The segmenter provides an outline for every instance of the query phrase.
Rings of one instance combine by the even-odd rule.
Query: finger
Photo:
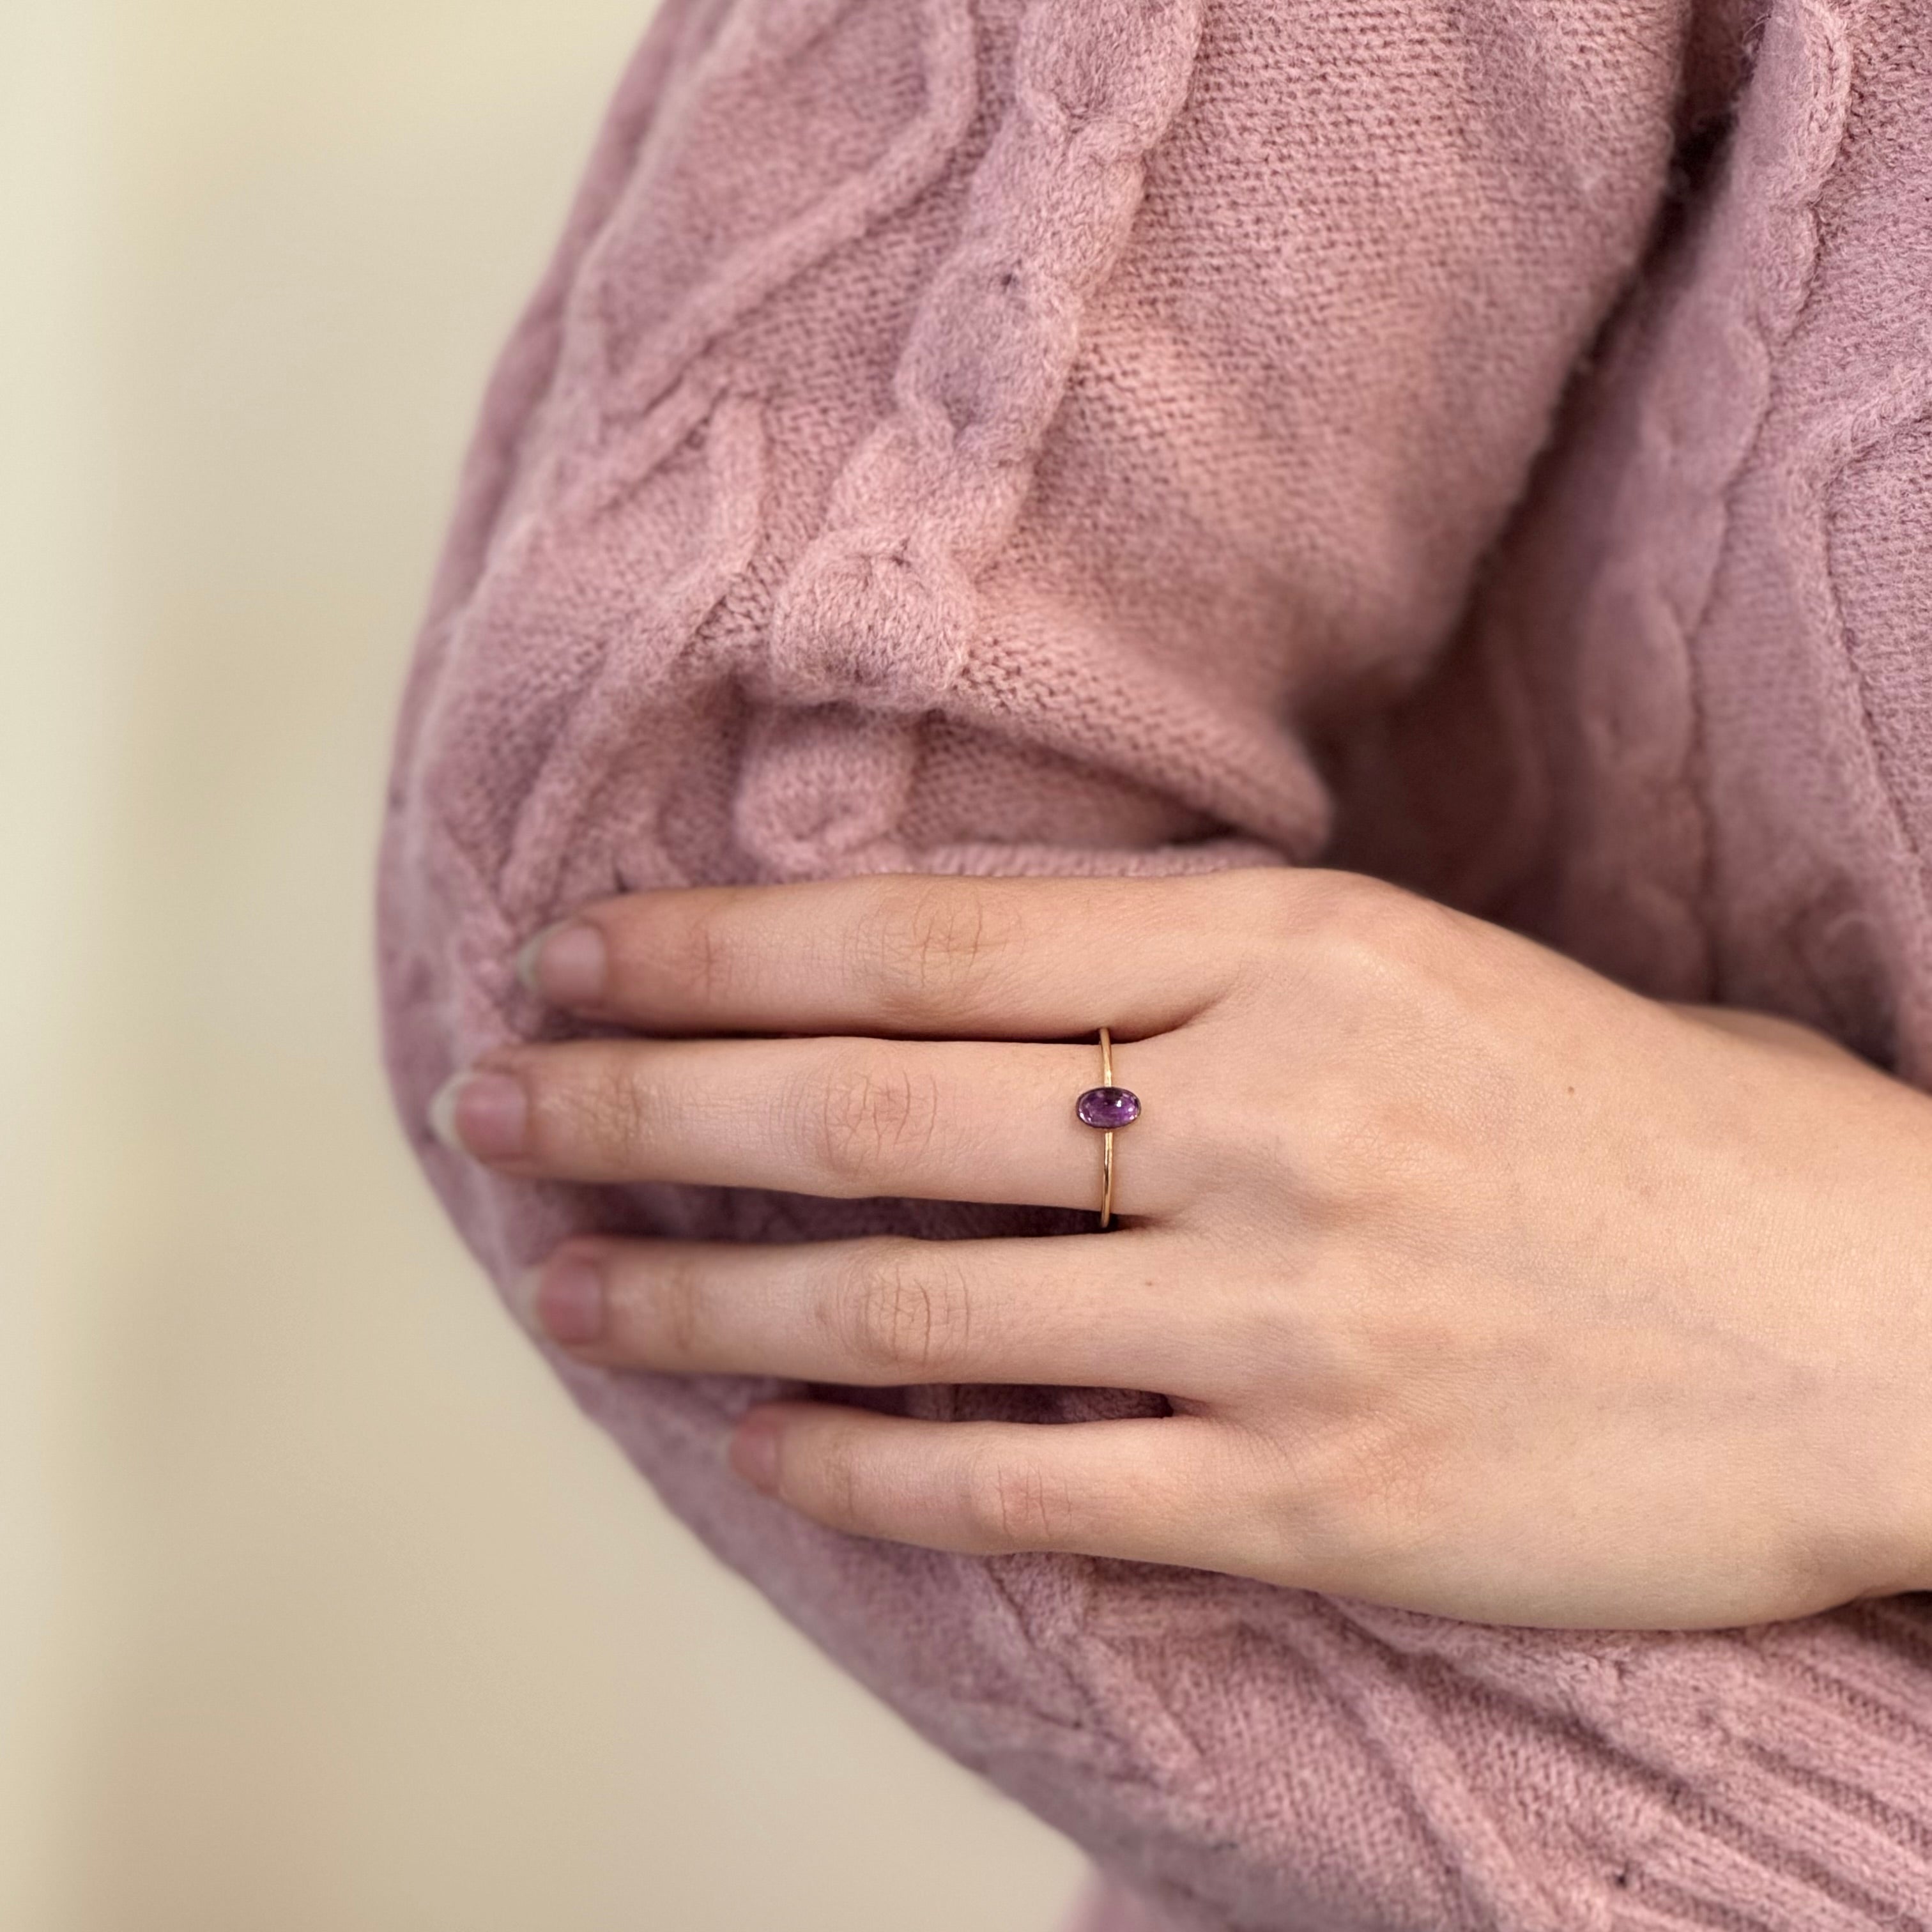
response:
[[[530,942],[520,967],[530,988],[556,1004],[659,1033],[780,1032],[1055,1038],[1093,1031],[1101,1024],[1142,1034],[1171,1028],[1204,1009],[1239,962],[1241,907],[1270,872],[1176,879],[1080,881],[893,875],[769,886],[666,890],[599,902]]]
[[[1213,1568],[1226,1568],[1238,1546],[1220,1425],[1198,1415],[1060,1424],[916,1421],[820,1402],[768,1404],[748,1414],[731,1441],[730,1462],[742,1478],[814,1520],[851,1533],[974,1554],[1051,1550]]]
[[[894,1196],[1075,1208],[1096,1208],[1101,1196],[1102,1136],[1075,1116],[1076,1098],[1099,1078],[1093,1048],[1030,1044],[806,1039],[644,1041],[597,1040],[502,1050],[452,1082],[432,1106],[431,1123],[446,1142],[509,1174],[596,1184],[659,1181],[758,1187],[836,1198]],[[1161,1097],[1170,1084],[1160,1070],[1174,1051],[1165,1042],[1134,1043],[1116,1054],[1117,1078],[1150,1078],[1142,1118],[1116,1135],[1114,1208],[1121,1215],[1160,1214],[1177,1207],[1206,1135]]]
[[[792,1246],[598,1240],[566,1243],[524,1286],[525,1313],[552,1340],[602,1366],[679,1372],[732,1372],[868,1387],[958,1382],[1120,1387],[1207,1398],[1222,1345],[1183,1279],[1180,1246],[1163,1235],[1135,1229],[1106,1245],[1103,1264],[1091,1244],[1054,1238],[939,1241],[886,1237]]]

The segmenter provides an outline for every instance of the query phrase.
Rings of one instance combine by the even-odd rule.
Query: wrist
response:
[[[1932,1444],[1922,1455],[1901,1456],[1889,1535],[1874,1540],[1864,1572],[1880,1580],[1858,1592],[1853,1601],[1932,1591]],[[1920,1406],[1932,1413],[1932,1401]]]

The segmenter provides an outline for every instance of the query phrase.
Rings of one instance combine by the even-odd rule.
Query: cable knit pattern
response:
[[[974,585],[1009,537],[1043,435],[1060,403],[1081,338],[1084,298],[1115,264],[1139,199],[1142,157],[1170,122],[1184,94],[1198,26],[1198,3],[1096,4],[1076,16],[1041,8],[1022,23],[1008,113],[975,174],[956,247],[935,273],[913,322],[894,382],[894,410],[850,460],[833,489],[826,529],[795,566],[772,611],[767,651],[752,688],[796,705],[859,699],[866,712],[768,724],[742,781],[734,827],[741,844],[783,876],[813,876],[829,858],[823,827],[836,809],[839,853],[884,869],[904,869],[909,860],[892,831],[904,817],[916,765],[915,725],[883,728],[881,716],[915,718],[934,707],[959,678],[976,626]]]
[[[989,566],[1010,535],[1046,429],[1060,403],[1081,338],[1085,298],[1116,264],[1140,196],[1142,158],[1180,106],[1198,27],[1198,4],[1097,0],[1078,14],[1040,8],[1022,22],[1006,118],[976,171],[957,245],[936,272],[914,318],[894,383],[894,411],[853,457],[834,487],[826,529],[795,566],[772,615],[767,682],[797,702],[861,697],[874,710],[921,713],[938,703],[958,674],[971,628],[972,581]]]
[[[659,1187],[600,1190],[512,1185],[442,1153],[423,1124],[428,1096],[463,1058],[555,1025],[514,983],[517,942],[584,898],[629,886],[897,870],[1130,875],[1320,859],[1364,866],[1537,934],[1646,991],[1786,1011],[1932,1084],[1932,11],[1900,0],[668,0],[614,105],[557,258],[494,381],[402,710],[382,868],[380,927],[388,1058],[400,1112],[452,1215],[500,1282],[573,1228],[783,1240],[890,1228],[934,1236],[1062,1232],[1084,1223],[1052,1213]],[[1495,1629],[1196,1573],[1064,1558],[969,1559],[833,1536],[747,1492],[720,1463],[730,1419],[772,1384],[607,1375],[557,1360],[570,1390],[714,1550],[927,1736],[1088,1846],[1111,1877],[1088,1932],[1831,1932],[1932,1927],[1932,1601],[1905,1597],[1772,1628],[1666,1634]],[[1159,1409],[1129,1392],[926,1388],[862,1397],[922,1415],[1070,1418]]]

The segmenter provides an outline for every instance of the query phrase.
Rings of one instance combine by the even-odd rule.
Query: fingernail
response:
[[[528,1120],[528,1103],[522,1084],[512,1076],[499,1072],[473,1073],[465,1071],[455,1076],[440,1089],[430,1106],[429,1123],[439,1140],[451,1148],[485,1161],[514,1159],[524,1152]]]
[[[607,982],[609,957],[604,937],[596,927],[581,922],[566,922],[541,931],[526,944],[518,956],[518,975],[528,990],[556,1004],[567,1006],[592,1004],[602,997]]]
[[[740,1424],[730,1443],[728,1458],[731,1468],[742,1478],[766,1495],[776,1493],[778,1486],[778,1440],[782,1425],[776,1418],[754,1414]]]
[[[601,1338],[604,1328],[606,1298],[602,1269],[580,1255],[558,1257],[530,1275],[524,1285],[522,1298],[529,1322],[560,1346],[579,1348],[593,1344]]]

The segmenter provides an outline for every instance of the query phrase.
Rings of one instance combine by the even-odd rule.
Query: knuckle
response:
[[[1287,866],[1229,873],[1215,883],[1228,894],[1231,914],[1257,925],[1270,937],[1278,937],[1286,932],[1316,932],[1346,920],[1382,896],[1399,890],[1366,874],[1328,867]]]
[[[647,1298],[646,1318],[651,1351],[670,1363],[704,1360],[713,1326],[700,1270],[690,1261],[670,1262],[652,1285]]]
[[[672,929],[665,934],[664,964],[671,982],[706,1009],[728,1004],[738,978],[741,946],[731,935],[734,895],[706,895],[683,908],[682,916],[670,922]]]
[[[862,1247],[850,1260],[831,1300],[830,1324],[842,1353],[866,1367],[920,1379],[943,1379],[949,1366],[963,1359],[970,1340],[971,1312],[963,1280],[927,1252],[933,1244],[890,1239]]]
[[[1254,873],[1244,888],[1244,924],[1267,950],[1279,956],[1283,950],[1346,986],[1371,991],[1384,971],[1399,971],[1433,952],[1442,934],[1460,916],[1414,892],[1371,876],[1339,869],[1284,868],[1276,872]]]
[[[1049,1549],[1064,1545],[1073,1533],[1078,1517],[1073,1500],[1064,1480],[1036,1465],[1013,1462],[1004,1455],[986,1455],[969,1462],[963,1478],[962,1514],[974,1540],[988,1549]]]
[[[928,1014],[938,1006],[955,1006],[985,992],[1019,936],[1016,911],[998,906],[992,896],[950,881],[887,892],[855,923],[853,939],[856,975],[887,1019],[911,1018]]]
[[[1338,1565],[1358,1576],[1411,1555],[1429,1539],[1439,1514],[1446,1458],[1442,1431],[1390,1403],[1326,1430],[1317,1443],[1300,1448],[1293,1456],[1289,1480],[1296,1534],[1304,1550],[1324,1568]]]
[[[561,1138],[567,1151],[581,1151],[601,1167],[620,1169],[634,1158],[644,1142],[650,1111],[639,1075],[621,1054],[595,1051],[586,1056],[580,1072],[574,1077],[568,1068],[548,1096],[548,1105],[536,1109],[536,1118],[553,1122],[553,1135]]]
[[[886,1177],[920,1162],[931,1149],[938,1132],[940,1104],[934,1081],[868,1050],[833,1056],[806,1089],[802,1132],[812,1156],[837,1192],[860,1195],[878,1192]]]
[[[650,932],[650,953],[653,970],[686,995],[694,995],[707,1005],[730,984],[730,948],[725,942],[720,907],[710,894],[679,901],[677,898],[658,908]]]
[[[1324,874],[1313,909],[1313,935],[1318,950],[1339,968],[1376,985],[1413,965],[1434,933],[1430,902],[1400,888],[1357,874],[1336,872]]]
[[[1310,868],[1283,866],[1242,868],[1207,874],[1180,883],[1202,894],[1228,928],[1270,936],[1295,917],[1297,905],[1305,899],[1312,882],[1328,876]]]
[[[867,1466],[856,1439],[842,1432],[834,1433],[815,1446],[808,1466],[789,1472],[794,1480],[781,1483],[781,1492],[808,1504],[814,1514],[836,1528],[863,1531],[874,1521],[871,1484],[868,1480]]]
[[[726,1011],[753,994],[772,954],[772,938],[745,887],[713,884],[684,892],[658,892],[620,930],[620,965],[638,989],[668,994],[676,1006]]]
[[[1243,967],[1238,982],[1251,996],[1277,1000],[1283,974],[1320,989],[1341,1029],[1406,1001],[1422,984],[1438,945],[1436,919],[1453,916],[1418,896],[1382,880],[1345,871],[1309,868],[1286,868],[1245,874],[1232,892],[1228,921],[1237,938]]]

